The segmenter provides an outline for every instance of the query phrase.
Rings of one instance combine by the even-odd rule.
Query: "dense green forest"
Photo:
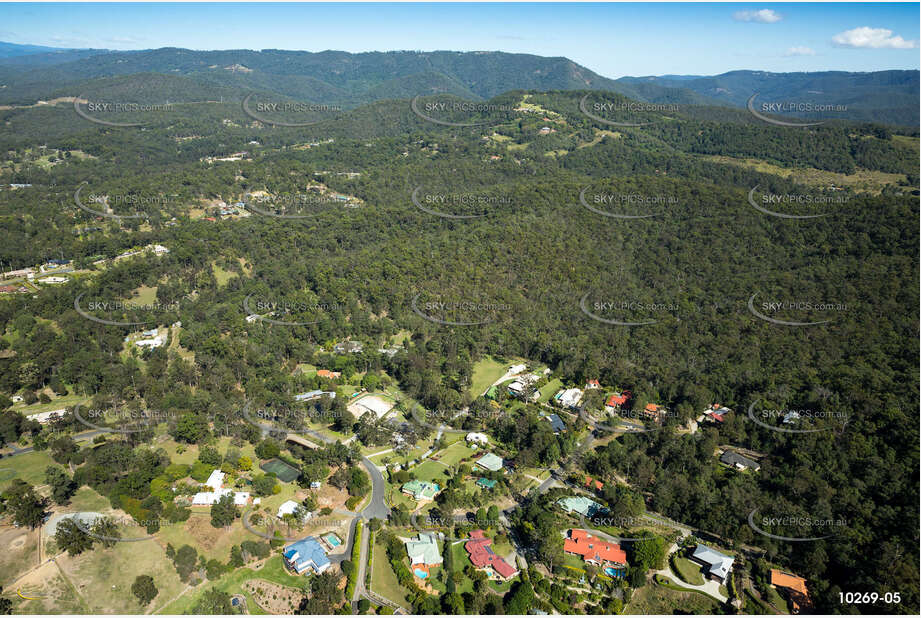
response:
[[[470,393],[474,362],[488,355],[545,363],[566,384],[597,378],[665,404],[686,422],[716,400],[737,411],[727,423],[688,436],[673,429],[620,437],[585,455],[578,465],[601,479],[625,478],[651,510],[710,532],[735,546],[757,546],[809,579],[819,609],[838,612],[838,591],[901,591],[906,614],[918,609],[918,133],[880,125],[837,122],[804,130],[766,125],[743,113],[706,107],[631,115],[642,127],[613,127],[579,113],[580,99],[624,103],[623,97],[582,91],[513,92],[491,99],[498,106],[535,105],[540,113],[456,114],[444,120],[485,123],[470,127],[439,126],[414,114],[408,100],[374,102],[305,128],[270,127],[247,118],[238,103],[185,105],[146,117],[144,127],[104,128],[79,118],[71,104],[0,111],[1,183],[28,183],[30,187],[0,190],[0,259],[4,270],[28,267],[62,255],[78,270],[67,284],[0,299],[0,407],[10,407],[12,395],[51,386],[107,403],[176,411],[185,428],[208,419],[211,431],[260,442],[240,413],[246,401],[280,406],[298,392],[325,384],[292,372],[300,362],[351,372],[381,370],[427,410],[454,410],[484,404]],[[144,506],[146,486],[169,465],[155,452],[113,443],[95,451],[73,479],[119,501],[126,495]],[[572,438],[554,437],[526,405],[515,415],[487,421],[488,428],[527,465],[548,468],[572,454]],[[89,321],[75,309],[75,299],[112,303],[142,286],[156,287],[157,307],[90,310],[99,320],[180,326],[166,347],[123,355],[124,337],[138,328]],[[829,516],[848,521],[835,538],[812,543],[785,543],[759,536],[746,524],[752,510]],[[837,198],[823,218],[798,220],[768,216],[752,207],[747,196],[757,186],[759,193]],[[777,409],[815,409],[829,413],[813,434],[787,434],[747,421],[744,411],[755,402]],[[768,455],[758,476],[726,473],[711,454],[726,443]],[[827,303],[826,309],[784,308],[772,317],[821,325],[793,328],[761,320],[748,309],[753,294],[762,302]],[[253,203],[262,192],[276,198],[248,215],[209,221],[201,216],[215,201]],[[296,326],[247,321],[246,298],[292,307],[273,316]],[[318,184],[361,201],[356,208],[297,199]],[[108,197],[112,213],[136,219],[95,216],[75,204],[74,192]],[[303,466],[353,464],[356,453],[332,448],[316,461],[304,454]],[[6,443],[38,428],[6,412],[1,437]],[[170,253],[93,264],[148,243],[165,245]],[[881,188],[832,185],[855,172],[887,180]],[[331,355],[331,344],[348,338],[366,343],[362,353]],[[403,330],[411,335],[392,358],[376,351]],[[462,493],[445,492],[447,506],[467,504]],[[579,196],[614,196],[614,202],[590,201],[586,209]],[[717,157],[758,160],[762,166],[737,165]],[[247,150],[242,161],[208,160]],[[798,203],[787,214],[808,215],[815,211]],[[173,337],[195,360],[175,353]],[[649,322],[641,326],[616,326],[609,321]],[[219,282],[215,268],[233,275]]]

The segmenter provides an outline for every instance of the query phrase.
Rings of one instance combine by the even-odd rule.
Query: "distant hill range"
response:
[[[751,96],[758,93],[757,103],[794,102],[842,106],[846,110],[827,114],[822,117],[919,126],[919,71],[776,73],[760,71],[735,71],[715,76],[679,76],[606,78],[566,58],[495,52],[375,52],[355,54],[337,51],[311,52],[275,50],[196,51],[176,48],[136,51],[61,49],[0,43],[0,104],[29,105],[38,100],[77,95],[114,96],[126,93],[153,102],[213,99],[238,100],[250,92],[259,91],[302,101],[352,107],[386,99],[408,99],[417,95],[450,94],[473,100],[488,99],[511,90],[607,90],[649,103],[744,107]]]

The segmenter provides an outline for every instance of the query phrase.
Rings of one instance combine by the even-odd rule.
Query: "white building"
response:
[[[294,514],[300,504],[292,500],[288,500],[280,505],[277,514],[277,519],[282,519],[286,515],[290,514]]]
[[[578,407],[580,401],[581,401],[583,394],[582,390],[576,388],[572,388],[561,391],[557,394],[556,399],[561,406],[569,408],[574,408]]]
[[[59,409],[28,415],[26,419],[38,422],[41,424],[45,424],[56,418],[60,418],[66,413],[66,409]]]
[[[527,370],[527,366],[524,364],[518,364],[508,367],[508,373],[515,374],[521,373]]]
[[[236,492],[229,488],[225,488],[212,492],[201,492],[194,494],[192,502],[192,506],[207,506],[217,504],[225,495],[232,495],[234,500],[234,505],[241,506],[247,504],[250,496],[249,492]]]
[[[160,347],[165,344],[165,338],[162,336],[158,336],[151,339],[144,339],[136,341],[135,345],[139,347],[148,347],[152,349]]]
[[[466,435],[466,441],[476,443],[483,445],[488,445],[488,437],[486,434],[477,432],[471,432]]]
[[[225,477],[225,473],[222,472],[218,469],[213,470],[205,484],[206,485],[216,491],[220,490],[223,485]]]

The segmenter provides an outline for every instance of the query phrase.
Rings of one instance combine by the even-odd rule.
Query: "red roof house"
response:
[[[572,529],[568,538],[564,542],[564,552],[582,556],[585,562],[600,565],[608,563],[627,565],[626,553],[618,544],[606,542],[589,534],[585,529]]]
[[[591,479],[593,478],[589,476],[586,477],[585,486],[590,487],[594,486],[594,489],[600,491],[604,488],[604,483],[600,481]]]
[[[518,574],[519,571],[510,565],[502,558],[496,555],[491,548],[492,539],[486,538],[483,530],[471,530],[470,539],[465,544],[465,549],[468,553],[471,562],[477,569],[490,568],[504,580],[506,580]]]
[[[626,403],[631,397],[631,391],[624,391],[621,393],[615,393],[609,396],[606,402],[606,406],[614,408],[618,408]]]

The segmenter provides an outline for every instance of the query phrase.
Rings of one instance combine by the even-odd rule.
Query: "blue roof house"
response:
[[[287,566],[300,575],[309,569],[318,575],[328,569],[331,563],[318,540],[311,535],[303,539],[285,547],[283,553]]]

